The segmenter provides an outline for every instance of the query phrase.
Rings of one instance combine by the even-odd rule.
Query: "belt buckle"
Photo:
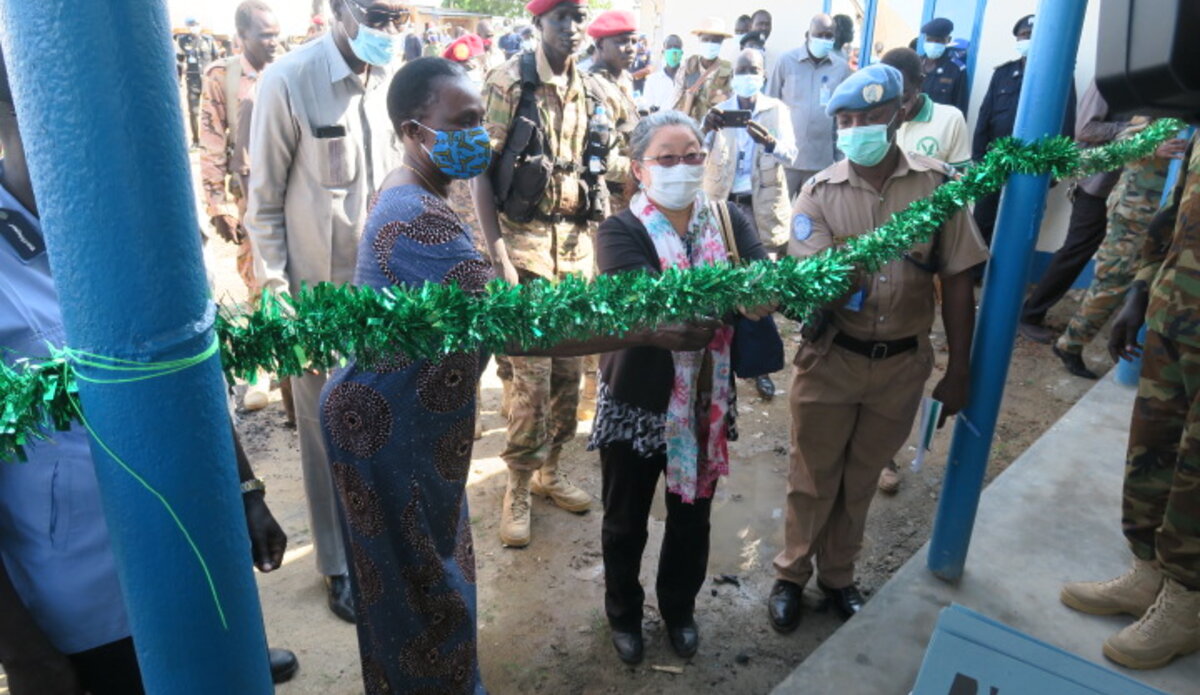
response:
[[[872,345],[870,356],[871,359],[876,360],[888,358],[889,348],[888,343],[878,342]]]

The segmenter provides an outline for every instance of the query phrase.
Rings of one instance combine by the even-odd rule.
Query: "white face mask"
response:
[[[1015,41],[1015,46],[1017,53],[1023,57],[1027,57],[1030,47],[1031,40],[1027,39],[1019,39]]]
[[[673,167],[665,167],[655,164],[647,167],[652,178],[649,184],[644,184],[647,196],[660,207],[669,210],[681,210],[694,202],[703,182],[704,164],[688,165],[680,163]]]
[[[721,42],[702,42],[700,45],[700,52],[701,57],[707,60],[711,60],[716,58],[720,55],[721,47]]]

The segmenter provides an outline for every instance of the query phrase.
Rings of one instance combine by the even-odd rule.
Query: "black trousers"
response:
[[[973,210],[973,217],[986,245],[990,248],[992,240],[998,209],[1000,194],[994,193],[982,197],[975,202]]]
[[[1105,236],[1107,221],[1106,199],[1086,193],[1081,189],[1076,189],[1066,240],[1061,248],[1056,251],[1042,278],[1026,300],[1022,310],[1021,321],[1030,324],[1041,325],[1048,310],[1062,298],[1097,251]]]
[[[144,689],[132,638],[126,638],[82,652],[69,655],[68,657],[75,669],[80,682],[84,690],[92,695],[144,695]]]
[[[602,528],[602,545],[605,568],[605,608],[611,627],[622,632],[640,632],[645,594],[639,580],[641,561],[648,536],[647,526],[651,505],[660,475],[665,471],[666,455],[642,458],[626,443],[617,443],[600,448],[604,513]],[[705,580],[709,550],[711,497],[686,504],[678,494],[666,493],[666,529],[660,554],[656,586],[660,614],[669,627],[684,624],[693,616],[696,598]]]

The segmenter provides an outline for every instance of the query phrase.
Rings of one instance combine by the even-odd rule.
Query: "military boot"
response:
[[[508,482],[503,500],[500,530],[500,540],[505,546],[516,547],[524,547],[528,545],[531,537],[530,526],[530,482],[534,472],[509,469]]]
[[[1174,658],[1200,650],[1200,590],[1191,590],[1169,577],[1164,580],[1162,588],[1154,602],[1140,619],[1107,639],[1103,648],[1105,656],[1118,664],[1135,669],[1154,669],[1164,666]]]
[[[558,465],[559,453],[551,455],[545,463],[534,475],[531,486],[531,491],[535,494],[549,498],[552,502],[561,508],[572,512],[581,513],[589,510],[591,503],[590,495],[570,482],[560,470]]]
[[[577,419],[582,422],[594,420],[596,410],[596,403],[598,387],[596,373],[590,371],[583,376],[583,384],[581,389],[580,400],[577,409]]]
[[[1125,574],[1106,581],[1094,582],[1073,582],[1065,584],[1060,591],[1060,599],[1065,605],[1085,613],[1097,615],[1107,615],[1124,613],[1140,618],[1154,602],[1160,591],[1163,581],[1163,576],[1156,562],[1143,560],[1135,558],[1131,570]]]

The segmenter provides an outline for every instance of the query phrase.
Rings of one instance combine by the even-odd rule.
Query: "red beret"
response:
[[[468,33],[460,37],[448,45],[443,52],[442,57],[457,62],[464,62],[470,58],[482,54],[485,50],[482,38],[473,33]]]
[[[599,14],[589,26],[587,30],[588,35],[596,39],[628,33],[636,32],[637,28],[636,16],[631,12],[620,10],[609,10]]]
[[[525,9],[533,16],[539,16],[548,12],[560,4],[569,3],[581,6],[588,6],[588,0],[531,0],[526,4]]]

